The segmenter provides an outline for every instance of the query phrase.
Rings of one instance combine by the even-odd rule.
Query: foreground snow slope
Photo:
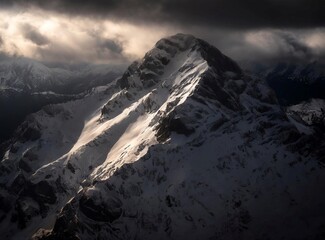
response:
[[[186,237],[192,239],[314,239],[324,237],[325,196],[322,190],[325,186],[323,137],[301,133],[279,106],[276,97],[264,82],[245,75],[235,62],[207,43],[192,36],[179,34],[159,41],[145,56],[142,61],[133,63],[121,78],[109,86],[98,88],[82,99],[64,104],[51,106],[32,116],[16,134],[16,141],[7,152],[1,163],[1,220],[0,233],[8,239],[28,239],[34,234],[34,239],[182,239]]]

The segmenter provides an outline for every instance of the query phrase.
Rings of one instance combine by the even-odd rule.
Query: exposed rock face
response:
[[[33,239],[182,239],[186,237],[190,239],[315,239],[323,237],[325,195],[322,190],[325,186],[325,176],[321,159],[312,144],[317,140],[322,147],[325,142],[312,134],[303,134],[281,108],[274,94],[262,80],[245,75],[235,62],[207,43],[190,35],[179,34],[159,41],[152,50],[147,53],[142,61],[133,63],[117,83],[98,90],[81,100],[60,105],[61,110],[54,114],[43,111],[34,116],[41,135],[33,141],[17,141],[6,153],[0,167],[1,199],[12,199],[8,213],[0,215],[1,226],[0,231],[7,237],[21,238],[34,235]],[[29,170],[18,164],[21,159],[28,162]],[[15,215],[14,224],[9,222]]]
[[[117,197],[113,197],[112,194],[117,195],[112,192],[102,193],[97,190],[91,189],[86,189],[85,193],[81,197],[79,201],[79,207],[81,211],[89,218],[95,221],[104,222],[112,222],[120,217],[122,213],[122,202]]]

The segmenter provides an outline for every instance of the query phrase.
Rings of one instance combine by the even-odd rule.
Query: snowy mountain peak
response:
[[[165,38],[164,38],[160,40],[156,43],[155,48],[167,50],[165,51],[167,52],[182,51],[184,51],[192,47],[196,43],[198,39],[191,35],[179,33],[178,34]]]
[[[82,99],[63,104],[51,106],[33,115],[17,132],[12,144],[5,154],[0,166],[0,234],[9,239],[25,239],[35,234],[33,239],[183,239],[185,235],[189,239],[291,239],[305,234],[301,225],[308,226],[310,232],[316,232],[323,227],[323,219],[316,217],[320,209],[324,209],[325,195],[316,194],[324,189],[325,177],[319,165],[325,147],[324,138],[303,135],[289,119],[278,103],[274,94],[262,80],[245,75],[235,62],[207,43],[190,35],[179,34],[159,41],[140,62],[134,62],[117,82],[94,90]],[[307,199],[313,203],[307,206],[303,204]]]
[[[177,34],[173,36],[159,40],[156,44],[153,49],[146,53],[144,57],[141,61],[134,62],[127,70],[119,82],[121,89],[130,87],[143,88],[149,88],[154,86],[158,81],[158,79],[164,79],[166,74],[172,72],[176,73],[177,71],[182,72],[193,70],[194,67],[198,65],[198,62],[205,63],[212,71],[221,76],[227,74],[231,74],[238,77],[242,72],[238,65],[232,60],[223,54],[216,48],[206,42],[191,35]]]

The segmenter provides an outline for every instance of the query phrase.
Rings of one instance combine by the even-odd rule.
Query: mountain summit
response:
[[[30,117],[17,131],[12,145],[6,152],[0,164],[0,207],[1,235],[8,239],[135,239],[206,239],[316,239],[324,236],[325,196],[322,191],[325,187],[324,160],[324,140],[312,131],[303,131],[280,107],[273,91],[261,80],[246,75],[235,62],[204,41],[189,35],[178,34],[159,41],[151,51],[140,61],[134,62],[117,81],[104,87],[97,88],[82,99],[47,107]]]
[[[241,70],[235,62],[223,54],[217,49],[201,39],[198,39],[190,35],[178,34],[177,35],[158,41],[154,48],[146,54],[141,62],[134,62],[129,68],[122,78],[120,84],[122,88],[127,88],[136,84],[128,77],[136,75],[140,79],[143,86],[148,87],[155,83],[155,80],[161,79],[161,76],[165,73],[164,70],[167,65],[175,64],[175,59],[189,63],[196,60],[201,59],[205,61],[207,65],[214,69],[218,73],[222,75],[227,72],[232,72],[237,74],[241,74]],[[191,66],[183,66],[187,68]]]

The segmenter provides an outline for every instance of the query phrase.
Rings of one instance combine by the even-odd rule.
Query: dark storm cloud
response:
[[[21,26],[22,32],[25,38],[29,40],[35,44],[39,46],[41,46],[49,44],[50,42],[48,38],[40,33],[36,28],[28,24],[23,24],[25,25]]]
[[[286,55],[290,57],[292,57],[304,59],[308,60],[313,57],[312,49],[302,42],[292,33],[286,32],[278,32],[277,34],[279,38],[281,38],[285,43],[286,44],[282,52],[287,52]]]
[[[108,50],[114,53],[121,54],[123,50],[123,48],[121,44],[122,43],[117,42],[116,40],[110,39],[106,39],[99,41],[100,43],[99,42],[99,47],[105,49],[103,50]]]
[[[128,57],[124,55],[123,51],[124,49],[122,43],[120,42],[116,39],[112,39],[102,38],[99,36],[95,36],[96,42],[94,48],[95,50],[96,48],[97,58],[100,59],[113,59],[121,61],[128,62]]]
[[[51,44],[44,47],[39,47],[35,49],[35,54],[42,60],[48,62],[63,62],[67,63],[88,62],[99,62],[124,63],[128,63],[129,61],[128,57],[124,55],[123,50],[123,45],[116,39],[101,38],[100,36],[90,36],[92,37],[86,45],[85,44],[86,48],[79,47],[75,48],[71,48],[69,45],[65,45],[65,43],[52,41]]]
[[[321,36],[325,36],[324,29],[302,30],[260,29],[262,30],[242,30],[220,29],[208,27],[196,27],[186,29],[186,31],[207,41],[218,48],[222,52],[236,61],[244,68],[248,68],[257,63],[262,63],[266,65],[281,62],[286,62],[308,64],[315,61],[318,62],[325,63],[325,44],[319,48],[311,47],[306,40],[307,37],[320,34]]]
[[[5,7],[9,7],[15,4],[16,1],[7,0],[3,0],[2,2],[1,0],[0,6]]]
[[[17,42],[17,51],[14,47],[15,42],[8,37],[6,28],[2,26],[2,35],[6,41],[2,48],[6,47],[9,52],[16,52],[20,53],[18,47],[22,49],[21,54],[31,54],[23,51],[29,47],[38,58],[50,61],[93,61],[97,62],[110,61],[130,61],[145,53],[159,38],[179,32],[189,33],[206,40],[237,61],[279,61],[283,60],[294,61],[312,61],[318,59],[325,62],[325,41],[321,40],[325,33],[325,18],[322,12],[325,8],[325,0],[201,0],[77,0],[58,0],[54,1],[34,0],[18,0],[0,1],[0,11],[6,8],[13,8],[8,13],[16,14],[29,13],[42,18],[47,18],[47,15],[55,16],[58,20],[59,31],[64,35],[60,38],[55,36],[49,31],[40,32],[38,28],[41,24],[37,24],[38,27],[26,27],[19,29],[18,34],[33,42],[37,46],[32,46],[27,42]],[[153,35],[147,38],[143,36],[143,32]],[[133,29],[146,29],[147,31],[138,31]],[[13,24],[9,18],[7,25]],[[35,24],[30,17],[30,25]],[[127,27],[135,32],[128,32]],[[26,43],[28,47],[20,47]],[[108,29],[113,25],[113,30]]]
[[[12,0],[13,3],[23,6],[37,6],[46,9],[69,14],[79,14],[89,15],[97,17],[110,17],[114,18],[156,22],[170,22],[182,25],[205,25],[230,28],[246,28],[277,27],[303,28],[325,26],[325,13],[324,15],[325,4],[325,0],[220,0],[121,0],[60,0],[54,1],[32,0]]]
[[[46,37],[42,35],[38,32],[34,31],[30,31],[25,34],[25,37],[31,41],[35,44],[39,46],[41,46],[45,45],[49,43],[49,41]]]

